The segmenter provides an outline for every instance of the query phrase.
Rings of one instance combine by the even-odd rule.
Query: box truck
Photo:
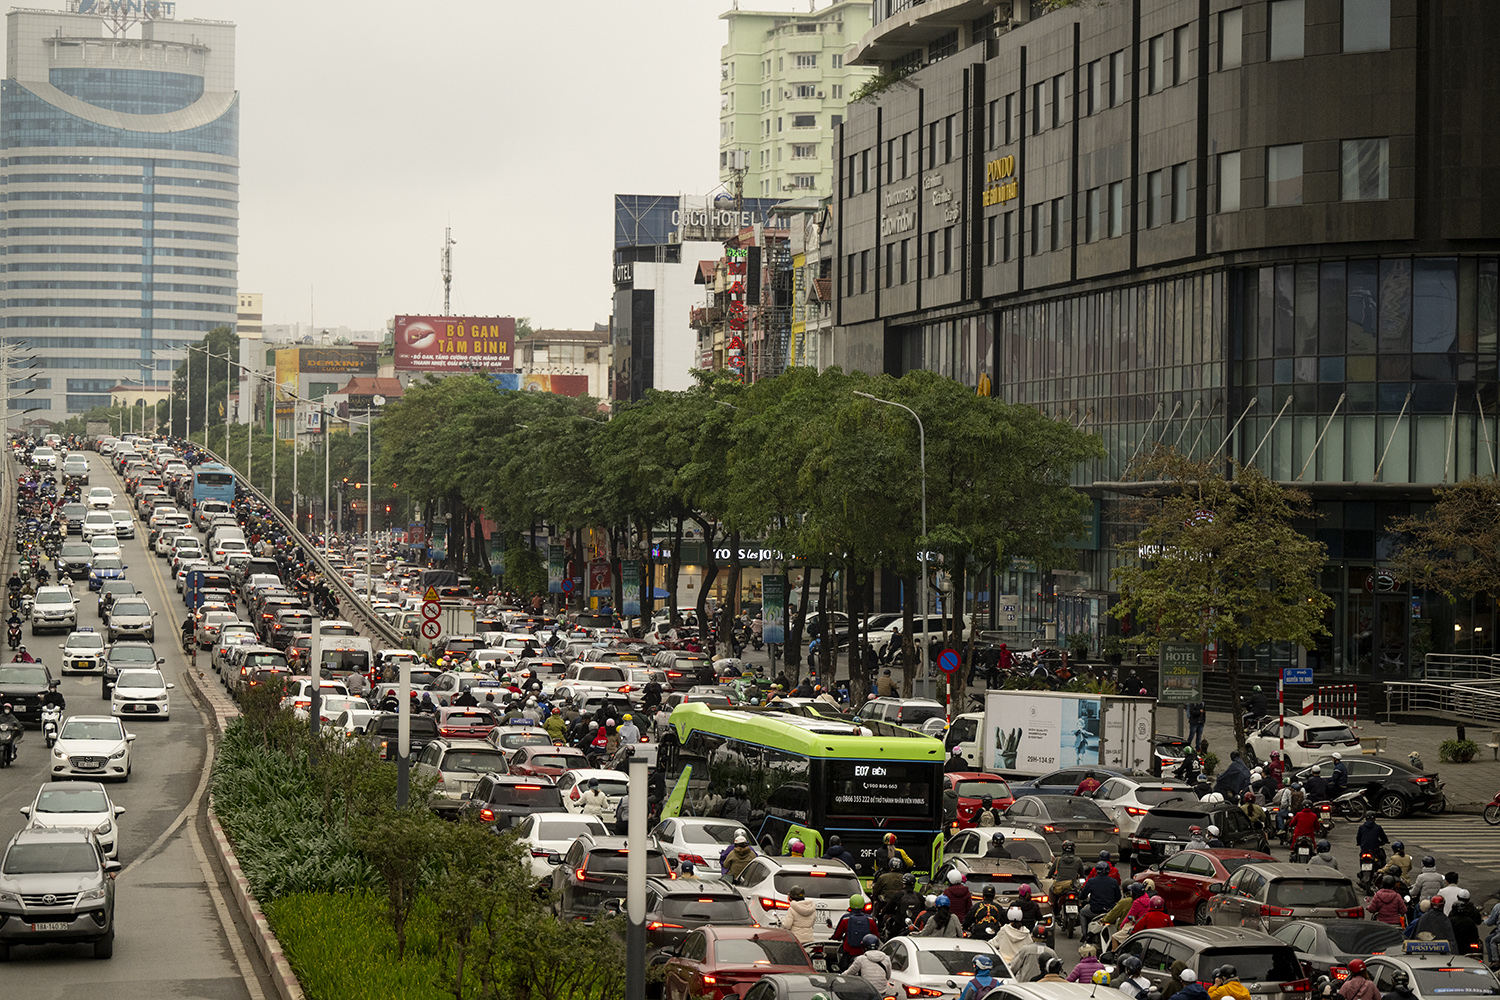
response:
[[[966,760],[977,769],[1039,776],[1061,768],[1091,764],[1114,768],[1147,771],[1151,767],[1156,704],[1147,697],[1049,691],[997,690],[987,693],[984,713],[969,713],[955,717],[945,740],[946,747],[960,746]]]

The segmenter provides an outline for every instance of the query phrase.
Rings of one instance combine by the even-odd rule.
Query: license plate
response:
[[[1164,843],[1162,848],[1165,855],[1173,855],[1185,849],[1186,843]]]
[[[1070,904],[1065,906],[1065,911],[1068,915],[1073,916],[1077,915],[1079,911],[1078,906]]]
[[[58,922],[47,922],[35,923],[31,925],[32,930],[36,932],[59,931],[66,931],[71,927],[71,923],[66,921]]]
[[[145,706],[137,705],[126,705],[121,707],[127,712],[138,712],[145,711]]]
[[[1362,872],[1367,871],[1373,871],[1373,864],[1368,862],[1360,864],[1360,869]]]
[[[85,660],[83,661],[79,661],[78,666],[81,669],[92,669],[95,665],[93,660]]]
[[[85,761],[83,762],[78,762],[74,765],[80,769],[85,770],[98,769],[102,767],[102,763],[95,761]]]

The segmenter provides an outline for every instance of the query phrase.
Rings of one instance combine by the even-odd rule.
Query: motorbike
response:
[[[1347,822],[1361,822],[1366,813],[1373,810],[1373,806],[1369,801],[1364,789],[1359,789],[1346,792],[1338,796],[1334,801],[1332,805],[1333,810],[1340,814]]]
[[[1498,792],[1486,806],[1483,812],[1484,819],[1488,825],[1500,825],[1500,792]]]
[[[41,727],[46,745],[50,750],[57,741],[62,712],[61,708],[55,705],[48,705],[43,708],[41,716]]]
[[[17,752],[17,744],[21,737],[19,723],[5,723],[0,725],[0,767],[8,767],[15,759]]]
[[[1314,855],[1314,841],[1310,838],[1305,836],[1298,839],[1294,846],[1291,861],[1298,864],[1308,864]]]
[[[194,635],[190,633],[183,633],[181,636],[181,647],[183,652],[190,654],[194,651],[196,644]]]
[[[1056,896],[1054,900],[1055,912],[1061,915],[1058,918],[1063,929],[1068,938],[1072,939],[1079,924],[1080,904],[1079,895],[1076,888],[1069,887]]]
[[[13,623],[8,625],[8,645],[11,650],[15,650],[21,645],[22,639],[22,629],[20,623]]]
[[[1358,881],[1361,888],[1367,895],[1374,892],[1377,865],[1377,859],[1374,854],[1367,851],[1362,851],[1359,858]]]

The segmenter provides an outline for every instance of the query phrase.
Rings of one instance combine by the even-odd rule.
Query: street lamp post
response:
[[[918,414],[908,406],[891,400],[887,400],[862,391],[854,390],[855,394],[882,404],[898,407],[911,414],[916,421],[919,431],[919,455],[921,478],[921,509],[922,531],[924,542],[927,534],[926,492],[925,477],[925,430]],[[924,638],[919,643],[919,660],[922,676],[926,679],[929,675],[926,634],[928,596],[927,591],[927,569],[923,555],[923,546],[918,544],[918,557],[920,576],[920,592],[921,612],[919,616],[921,632]]]

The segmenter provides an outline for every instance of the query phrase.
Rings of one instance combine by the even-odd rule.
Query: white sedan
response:
[[[1322,715],[1287,716],[1284,724],[1273,720],[1246,740],[1261,760],[1268,759],[1271,751],[1280,749],[1291,767],[1299,769],[1313,764],[1334,753],[1359,753],[1361,743],[1347,724],[1334,717]]]
[[[19,809],[28,819],[27,828],[83,827],[93,830],[107,859],[118,859],[119,842],[116,818],[125,812],[125,808],[113,804],[102,784],[95,782],[71,782],[64,785],[42,785],[32,804]]]
[[[760,856],[750,861],[732,882],[745,898],[754,919],[762,926],[782,927],[789,908],[789,892],[793,886],[801,886],[807,899],[814,903],[816,909],[814,931],[819,941],[830,940],[839,920],[848,910],[850,896],[865,891],[857,875],[841,861],[786,858]]]
[[[166,719],[170,716],[170,690],[175,688],[175,684],[166,682],[161,672],[154,669],[121,671],[112,690],[111,703],[111,715],[117,717],[128,715],[143,715]]]
[[[522,820],[511,830],[529,851],[532,875],[538,882],[551,880],[555,869],[548,861],[549,855],[565,853],[577,838],[585,834],[604,836],[608,833],[603,821],[597,817],[556,813],[533,813]]]
[[[1120,829],[1122,845],[1128,835],[1135,833],[1145,815],[1155,806],[1177,801],[1184,805],[1192,805],[1199,801],[1192,787],[1177,781],[1123,776],[1113,776],[1093,792],[1091,797]]]
[[[115,498],[113,490],[105,486],[97,486],[90,488],[87,503],[90,509],[97,509],[106,510],[113,506]]]
[[[589,780],[598,780],[598,790],[605,794],[608,803],[605,816],[605,822],[612,822],[620,799],[628,793],[628,775],[616,770],[584,768],[566,771],[556,779],[556,786],[562,797],[564,807],[571,813],[582,813],[582,795],[588,790]]]
[[[982,954],[990,957],[992,964],[991,974],[999,980],[1012,979],[1010,971],[992,944],[984,940],[903,936],[894,938],[883,945],[882,949],[891,959],[891,982],[900,988],[898,995],[938,998],[957,998],[970,981],[974,971],[974,957]]]
[[[683,861],[691,862],[697,875],[702,878],[720,878],[722,871],[719,858],[724,849],[731,846],[737,834],[748,836],[747,831],[732,820],[709,817],[676,817],[660,822],[652,832],[660,845],[663,855],[679,869]]]
[[[126,732],[121,721],[114,717],[74,716],[64,721],[51,752],[49,777],[53,780],[72,778],[128,780],[131,769],[130,745],[136,736]]]

